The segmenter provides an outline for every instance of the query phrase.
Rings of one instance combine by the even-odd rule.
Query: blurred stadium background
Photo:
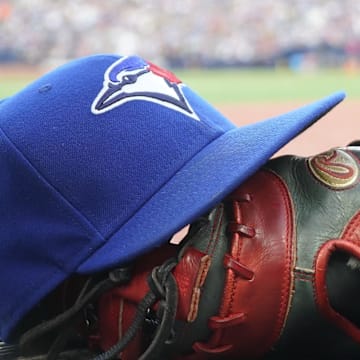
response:
[[[74,58],[96,53],[138,54],[158,64],[171,69],[185,82],[216,106],[226,115],[240,125],[263,119],[339,90],[345,90],[348,98],[322,120],[292,142],[281,151],[308,155],[331,146],[342,145],[357,138],[357,124],[360,108],[360,2],[352,0],[186,0],[179,1],[161,0],[102,0],[0,0],[0,98],[11,95],[36,77],[54,67]]]

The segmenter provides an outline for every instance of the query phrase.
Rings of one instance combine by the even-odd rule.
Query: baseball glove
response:
[[[63,335],[54,342],[65,346],[64,333],[70,334],[69,319],[76,317],[76,334],[87,341],[81,346],[89,351],[85,357],[100,360],[120,358],[124,360],[141,359],[264,359],[360,359],[360,198],[359,171],[360,147],[350,146],[330,150],[312,157],[283,156],[273,159],[207,214],[191,225],[188,233],[180,244],[169,244],[153,250],[125,268],[113,270],[109,275],[98,275],[100,279],[71,279],[59,289],[63,305],[54,320],[46,321],[25,333],[20,342],[23,349],[51,330]],[[55,358],[61,347],[52,345],[48,359]],[[50,308],[55,303],[53,293]]]

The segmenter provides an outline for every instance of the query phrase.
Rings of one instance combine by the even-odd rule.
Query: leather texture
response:
[[[294,235],[292,205],[284,183],[272,173],[267,171],[260,171],[250,180],[237,189],[227,200],[227,205],[232,217],[228,225],[230,247],[229,252],[224,259],[224,266],[226,270],[226,277],[223,298],[218,314],[209,319],[209,326],[213,331],[212,337],[205,343],[195,343],[194,348],[196,352],[226,357],[241,355],[245,358],[259,356],[267,352],[278,337],[282,328],[289,305],[292,284],[291,271],[294,260]]]
[[[360,359],[360,338],[359,334],[360,319],[358,305],[360,298],[360,269],[352,269],[348,266],[349,258],[360,262],[360,204],[359,167],[360,147],[352,147],[336,148],[310,158],[287,156],[272,160],[266,165],[267,170],[273,172],[285,182],[293,204],[296,233],[296,263],[292,270],[293,286],[291,303],[281,336],[269,354],[269,358],[280,359]]]
[[[220,204],[207,215],[208,222],[200,231],[196,233],[196,237],[190,239],[180,256],[179,255],[179,246],[169,244],[155,250],[138,259],[134,266],[133,272],[134,276],[129,284],[114,289],[108,292],[101,297],[98,304],[99,322],[98,333],[92,346],[100,346],[103,350],[107,350],[119,340],[130,326],[135,314],[137,305],[149,290],[147,279],[154,267],[159,265],[169,258],[179,256],[179,263],[173,271],[178,287],[179,297],[177,311],[177,319],[171,344],[164,345],[163,358],[175,358],[180,353],[191,353],[193,344],[197,341],[209,339],[211,330],[208,326],[209,317],[217,314],[222,296],[222,291],[225,275],[223,264],[224,255],[228,252],[228,244],[226,230],[227,223],[224,205]],[[128,345],[121,355],[121,359],[126,360],[137,359],[144,350],[145,345],[153,330],[153,328],[138,334],[134,340]],[[152,309],[156,312],[156,306]]]
[[[360,359],[360,266],[360,200],[359,169],[360,147],[350,146],[330,150],[312,157],[283,156],[271,160],[208,214],[206,226],[187,239],[184,246],[165,245],[138,259],[134,268],[134,276],[129,284],[119,287],[102,296],[98,304],[99,320],[98,344],[104,351],[118,341],[130,326],[138,304],[149,289],[147,279],[153,268],[172,256],[178,256],[179,262],[173,271],[179,291],[176,323],[171,339],[164,347],[162,358],[195,360],[212,359],[328,359]],[[143,328],[121,355],[124,360],[136,359],[143,351],[156,325]],[[156,304],[151,311],[156,314]]]

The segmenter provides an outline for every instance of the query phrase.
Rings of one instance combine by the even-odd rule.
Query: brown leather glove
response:
[[[122,352],[121,360],[138,359],[144,351],[144,358],[205,359],[212,358],[239,359],[268,358],[301,359],[360,359],[360,273],[358,269],[360,262],[360,202],[359,169],[360,147],[353,146],[334,149],[310,158],[283,156],[270,161],[207,215],[192,226],[181,246],[167,245],[157,249],[138,260],[133,270],[134,276],[128,285],[118,287],[102,296],[98,304],[99,325],[96,344],[105,351],[117,343],[107,354]],[[131,341],[123,340],[133,323],[138,311],[139,322]],[[153,301],[139,312],[139,304],[149,294],[153,294]]]

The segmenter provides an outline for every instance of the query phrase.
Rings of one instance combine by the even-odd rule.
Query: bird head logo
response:
[[[121,58],[112,64],[105,72],[103,86],[92,104],[91,109],[92,113],[96,115],[107,112],[127,102],[137,100],[149,101],[182,113],[196,120],[200,120],[188,102],[183,92],[183,84],[173,73],[136,56],[128,56]]]

